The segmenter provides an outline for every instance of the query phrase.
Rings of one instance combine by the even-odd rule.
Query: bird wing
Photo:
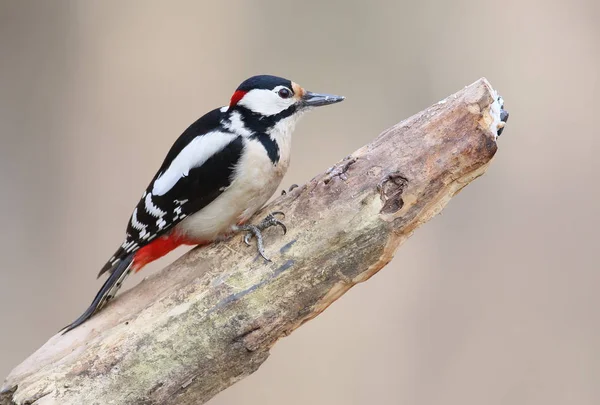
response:
[[[114,268],[122,258],[148,244],[156,238],[166,233],[186,217],[202,209],[216,199],[231,183],[233,173],[242,153],[244,145],[242,137],[220,128],[220,117],[221,113],[218,109],[209,113],[190,126],[175,142],[157,173],[134,209],[127,226],[126,239],[116,252],[100,271],[99,275]]]

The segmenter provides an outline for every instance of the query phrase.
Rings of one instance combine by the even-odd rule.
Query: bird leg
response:
[[[273,226],[280,226],[285,234],[287,232],[287,228],[283,222],[277,219],[275,215],[281,215],[284,219],[285,213],[278,211],[268,214],[258,225],[241,225],[236,227],[236,231],[243,231],[247,232],[243,239],[245,243],[250,246],[250,241],[254,236],[257,240],[257,246],[259,254],[267,261],[272,261],[265,255],[262,231]]]

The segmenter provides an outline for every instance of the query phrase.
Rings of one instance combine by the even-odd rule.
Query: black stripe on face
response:
[[[298,110],[298,106],[294,104],[286,109],[276,114],[268,116],[254,112],[245,107],[237,105],[235,108],[241,115],[245,126],[250,130],[256,132],[254,133],[268,134],[278,122],[295,114]]]

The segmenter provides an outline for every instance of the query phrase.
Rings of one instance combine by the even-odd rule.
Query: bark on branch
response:
[[[267,230],[267,253],[273,261],[266,263],[243,245],[239,237],[208,247],[193,250],[167,268],[123,294],[85,324],[64,336],[55,336],[11,372],[0,395],[0,404],[59,404],[63,405],[102,404],[202,404],[222,390],[255,371],[267,358],[274,343],[320,313],[355,284],[365,281],[388,263],[399,245],[407,239],[417,227],[436,215],[457,192],[485,171],[496,150],[497,129],[501,127],[498,97],[487,81],[481,80],[393,127],[322,174],[270,204],[257,217],[278,209],[285,212],[289,231],[284,237],[278,230]]]

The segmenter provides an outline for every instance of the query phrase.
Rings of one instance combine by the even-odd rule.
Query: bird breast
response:
[[[193,240],[200,241],[211,241],[231,232],[233,226],[245,222],[265,204],[278,188],[289,164],[289,144],[284,144],[277,142],[280,149],[280,158],[275,164],[269,157],[263,145],[257,139],[245,138],[245,144],[244,151],[235,169],[232,182],[215,200],[199,211],[189,216],[178,225],[177,230]]]

